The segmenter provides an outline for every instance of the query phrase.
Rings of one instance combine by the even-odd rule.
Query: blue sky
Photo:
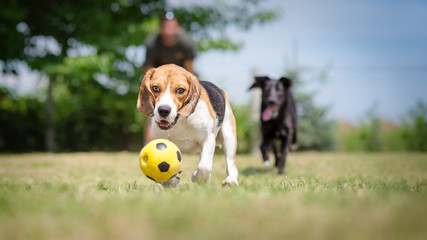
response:
[[[377,0],[373,1],[363,0],[358,1],[328,0],[321,1],[311,0],[289,1],[270,0],[263,3],[265,7],[279,7],[284,10],[281,18],[272,23],[255,27],[248,32],[240,32],[232,29],[227,33],[231,38],[245,43],[243,49],[236,53],[211,52],[200,55],[196,61],[196,69],[204,79],[214,82],[229,91],[233,102],[242,103],[249,102],[250,94],[246,90],[252,80],[252,70],[256,69],[258,73],[276,78],[282,76],[286,69],[296,62],[303,70],[304,90],[313,93],[316,103],[320,106],[330,106],[330,117],[353,122],[357,122],[363,118],[368,110],[374,108],[380,117],[397,122],[420,100],[427,102],[427,1],[415,0]],[[328,68],[326,81],[319,81],[319,73]]]

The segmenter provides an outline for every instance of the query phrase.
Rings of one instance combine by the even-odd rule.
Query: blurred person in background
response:
[[[194,74],[193,63],[196,53],[196,47],[192,39],[181,28],[177,19],[173,12],[166,12],[160,19],[160,27],[159,32],[148,37],[145,42],[146,52],[145,62],[143,68],[144,73],[148,71],[149,69],[158,67],[165,64],[175,64],[184,68]],[[154,138],[151,125],[151,118],[148,118],[145,125],[144,138],[146,144]]]

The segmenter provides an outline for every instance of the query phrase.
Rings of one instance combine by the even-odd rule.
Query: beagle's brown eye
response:
[[[185,89],[183,88],[178,88],[176,91],[177,94],[183,94],[185,91]]]
[[[160,93],[160,88],[157,86],[152,86],[152,91],[155,93]]]

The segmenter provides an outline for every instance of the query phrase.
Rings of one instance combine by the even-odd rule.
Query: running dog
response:
[[[283,77],[278,80],[273,80],[265,76],[263,77],[255,77],[255,81],[249,89],[258,88],[262,88],[261,117],[261,128],[263,139],[260,148],[263,157],[264,165],[268,166],[270,162],[268,152],[269,148],[272,147],[275,157],[275,166],[278,167],[278,172],[281,176],[284,172],[289,140],[292,142],[292,148],[297,148],[297,114],[296,105],[290,89],[292,84],[292,80],[285,77]],[[281,142],[280,150],[278,153],[274,140],[278,138]]]
[[[209,82],[200,81],[192,74],[183,68],[173,64],[169,64],[148,70],[141,83],[137,106],[138,110],[144,115],[152,118],[152,125],[154,137],[168,139],[175,143],[183,153],[200,153],[200,159],[197,169],[192,176],[192,182],[207,182],[211,176],[214,152],[217,145],[223,146],[226,159],[226,168],[227,176],[222,185],[238,185],[238,170],[235,163],[235,159],[237,144],[235,119],[228,100],[228,93]],[[176,181],[175,178],[169,181]]]

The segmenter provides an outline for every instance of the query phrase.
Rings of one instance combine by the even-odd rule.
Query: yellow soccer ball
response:
[[[180,171],[181,163],[181,153],[178,147],[172,142],[168,140],[164,139],[155,139],[146,144],[141,150],[139,159],[140,167],[143,173],[149,178],[157,182],[164,182],[170,179]]]

